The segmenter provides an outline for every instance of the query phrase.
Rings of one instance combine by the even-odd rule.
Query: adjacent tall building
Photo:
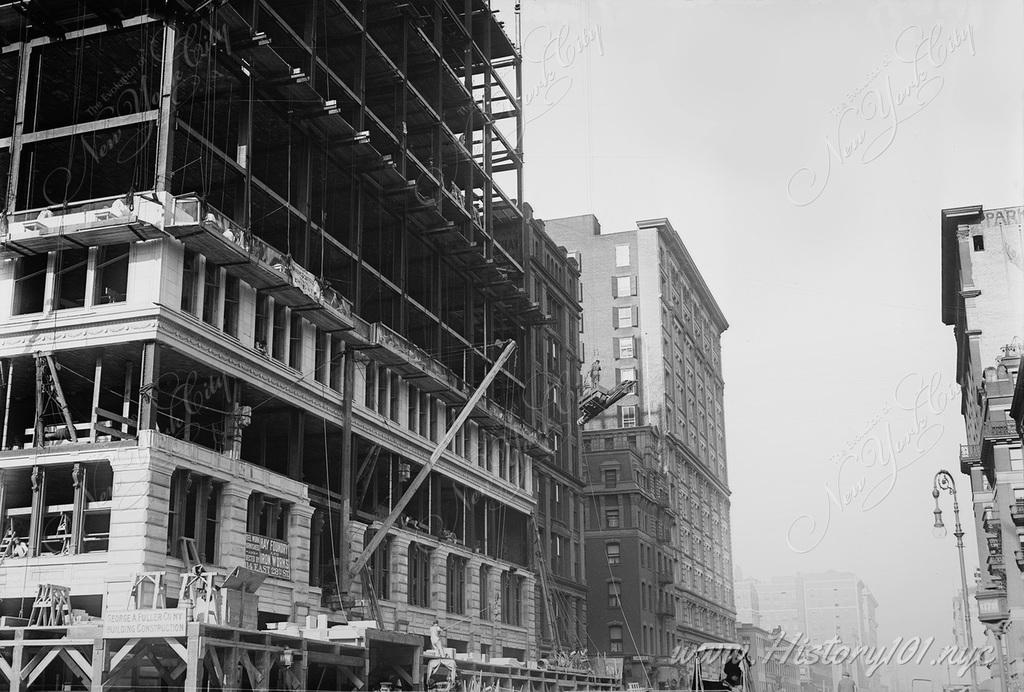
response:
[[[533,303],[543,310],[545,317],[530,332],[526,352],[521,355],[526,362],[531,420],[544,433],[552,454],[541,458],[534,464],[537,506],[535,543],[536,571],[537,634],[540,652],[546,655],[558,650],[587,650],[590,646],[586,629],[587,598],[584,557],[584,532],[585,500],[581,461],[581,443],[579,418],[579,337],[580,307],[577,294],[580,277],[577,264],[546,234],[544,222],[533,217],[533,209],[526,203],[524,210],[527,220],[525,241],[528,245],[525,279]]]
[[[587,424],[583,433],[583,461],[587,478],[586,566],[589,594],[589,635],[599,649],[625,655],[627,676],[642,683],[679,679],[679,672],[670,666],[660,667],[676,645],[731,639],[735,636],[728,480],[726,458],[720,339],[728,324],[679,235],[667,219],[641,220],[633,230],[605,234],[593,214],[547,221],[547,232],[577,259],[581,276],[580,356],[584,364],[584,390],[609,389],[628,379],[636,382],[633,392]]]
[[[1010,690],[1024,684],[1024,582],[1019,578],[1024,568],[1024,458],[1021,451],[1021,422],[1024,418],[1024,396],[1018,376],[1024,332],[1024,247],[1021,234],[1024,207],[985,209],[981,205],[942,210],[941,221],[942,275],[942,321],[952,327],[956,345],[956,379],[961,388],[967,443],[960,448],[960,469],[970,484],[981,571],[976,593],[980,620],[999,637],[1003,665]]]

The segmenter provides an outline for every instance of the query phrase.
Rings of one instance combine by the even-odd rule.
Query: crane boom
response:
[[[502,367],[515,351],[516,345],[515,340],[509,340],[505,347],[445,434],[434,450],[429,459],[422,467],[376,532],[352,565],[349,573],[355,578],[365,566],[375,550],[385,538],[402,512],[429,474],[433,467],[455,436]]]

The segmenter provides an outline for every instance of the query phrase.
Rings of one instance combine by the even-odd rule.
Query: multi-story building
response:
[[[734,584],[734,600],[736,611],[736,622],[741,623],[747,623],[756,626],[761,626],[761,619],[760,604],[756,581],[752,579],[735,579]]]
[[[822,573],[777,577],[763,581],[753,581],[751,587],[756,594],[763,626],[776,626],[791,641],[800,640],[808,646],[818,646],[835,639],[848,646],[877,646],[876,601],[870,591],[855,574],[831,571]],[[877,686],[868,674],[860,659],[849,669],[860,689],[869,690]]]
[[[547,221],[548,234],[577,258],[580,268],[583,312],[580,353],[584,364],[584,388],[610,388],[628,379],[636,382],[633,392],[585,425],[583,454],[588,480],[587,562],[590,635],[600,649],[624,653],[633,680],[647,681],[658,657],[669,655],[675,645],[730,639],[734,634],[729,496],[726,460],[720,339],[728,324],[680,237],[667,219],[639,221],[635,230],[605,234],[593,214]],[[659,677],[675,675],[669,669]]]
[[[536,410],[532,377],[567,377],[565,397],[574,383],[574,274],[534,224],[523,224],[518,53],[485,2],[335,0],[324,4],[244,0],[230,3],[9,3],[0,8],[0,29],[7,38],[0,60],[0,161],[5,191],[0,272],[0,339],[5,407],[0,456],[0,512],[6,548],[0,568],[0,613],[27,616],[39,584],[65,585],[80,615],[103,618],[127,605],[135,573],[162,573],[172,606],[183,572],[196,562],[222,575],[239,565],[263,573],[257,622],[344,621],[341,608],[422,641],[437,617],[455,651],[523,659],[536,656],[532,517],[537,509],[534,478],[544,478],[557,595],[578,631],[582,575],[578,513],[550,495],[581,490],[570,478],[576,431],[565,412]],[[427,460],[509,342],[518,346],[431,469]],[[237,673],[233,666],[201,663],[215,645],[205,645],[188,668],[190,690],[212,669],[222,686]],[[531,361],[549,335],[563,351],[539,371]],[[397,515],[363,571],[354,569],[366,545]],[[529,298],[527,276],[540,280],[553,314]],[[120,664],[173,650],[132,652],[113,648]],[[92,654],[80,651],[47,658],[72,667]],[[245,649],[280,657],[265,637]],[[295,670],[318,675],[312,655]],[[134,683],[164,674],[136,669]]]
[[[751,687],[754,692],[795,692],[802,689],[802,672],[792,653],[796,645],[795,639],[791,637],[787,638],[786,633],[780,628],[769,631],[761,627],[747,623],[739,622],[736,627],[736,637],[745,648],[750,662],[750,671]]]
[[[579,400],[579,332],[580,308],[578,300],[579,271],[577,265],[568,259],[565,249],[556,245],[546,233],[544,222],[534,218],[532,208],[527,203],[524,207],[527,224],[525,282],[534,303],[542,308],[547,318],[529,333],[529,342],[523,357],[527,362],[528,391],[532,394],[530,422],[542,431],[553,454],[534,462],[539,544],[543,549],[537,569],[537,634],[541,652],[546,654],[556,650],[588,650],[583,519],[585,512],[580,450]]]
[[[989,209],[975,206],[943,210],[941,226],[942,264],[942,323],[952,326],[957,349],[956,380],[961,389],[967,442],[960,450],[960,470],[969,480],[973,502],[974,524],[981,568],[977,592],[980,620],[1000,636],[1000,646],[1005,648],[1008,683],[1012,690],[1024,681],[1024,583],[1018,577],[1024,566],[1021,550],[1024,522],[1024,458],[1013,417],[1020,421],[1023,402],[1015,402],[1014,392],[1022,351],[1020,338],[1024,314],[1024,256],[1020,233],[1024,207]]]

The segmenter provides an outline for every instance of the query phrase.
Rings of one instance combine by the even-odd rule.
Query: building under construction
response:
[[[13,689],[369,689],[422,686],[420,657],[435,617],[446,634],[445,655],[460,659],[476,683],[547,691],[587,679],[578,669],[516,664],[537,658],[537,569],[550,569],[544,544],[535,552],[535,463],[548,463],[579,434],[538,411],[532,355],[553,318],[531,293],[533,228],[523,222],[520,55],[485,0],[198,0],[170,2],[20,0],[0,4],[0,166],[6,191],[0,270],[0,363],[3,395],[0,572],[0,673]]]

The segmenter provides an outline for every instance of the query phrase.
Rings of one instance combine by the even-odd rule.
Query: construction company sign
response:
[[[103,631],[104,638],[111,639],[157,637],[180,637],[186,635],[186,608],[162,608],[158,609],[144,609],[105,613]]]
[[[286,542],[246,532],[245,555],[245,567],[250,570],[265,574],[271,577],[287,580],[291,579],[289,548],[289,544]]]

